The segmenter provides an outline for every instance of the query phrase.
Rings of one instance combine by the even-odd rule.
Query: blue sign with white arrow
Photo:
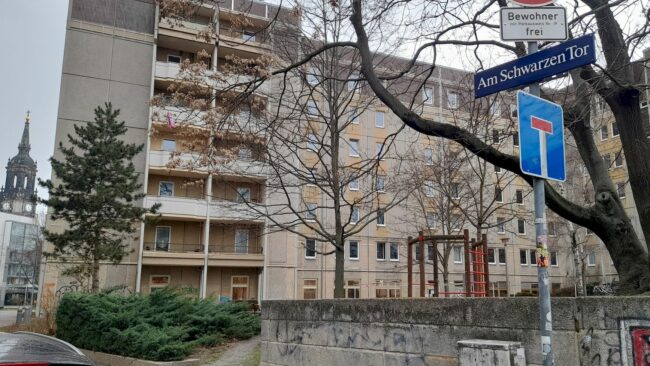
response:
[[[596,62],[595,39],[593,33],[561,43],[556,46],[548,48],[495,67],[476,73],[474,77],[474,87],[475,97],[478,98],[522,85],[526,85],[570,70]]]
[[[526,174],[541,178],[562,181],[566,180],[563,117],[562,106],[519,90],[517,94],[517,100],[520,142],[520,168]]]

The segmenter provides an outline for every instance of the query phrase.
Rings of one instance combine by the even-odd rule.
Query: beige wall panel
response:
[[[63,73],[96,78],[105,79],[109,78],[111,59],[112,39],[108,36],[71,29],[66,32],[65,51],[65,61],[63,64]],[[62,85],[61,91],[65,90]]]
[[[151,82],[151,78],[153,50],[153,45],[116,38],[114,38],[111,71],[111,79],[117,81],[145,86],[148,88]]]

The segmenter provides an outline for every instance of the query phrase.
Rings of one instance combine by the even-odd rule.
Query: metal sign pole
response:
[[[538,289],[541,342],[544,366],[550,366],[554,365],[554,357],[551,344],[552,322],[550,294],[548,269],[549,259],[547,243],[547,230],[545,210],[545,204],[544,179],[534,177],[533,180],[535,223],[536,243],[536,253],[538,272]],[[540,87],[538,82],[530,84],[529,91],[531,95],[540,96]],[[538,51],[538,46],[537,42],[528,42],[528,55]]]

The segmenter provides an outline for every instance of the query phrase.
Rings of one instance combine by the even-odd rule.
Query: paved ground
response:
[[[258,351],[258,347],[260,340],[259,336],[247,340],[235,343],[232,347],[228,349],[217,360],[205,366],[236,366],[251,365],[251,359],[255,357],[255,353]]]
[[[0,309],[0,327],[3,327],[15,324],[17,309],[13,308],[14,309]]]

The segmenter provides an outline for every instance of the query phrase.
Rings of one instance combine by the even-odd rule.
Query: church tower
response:
[[[18,146],[18,154],[9,160],[6,169],[6,179],[5,184],[0,191],[0,209],[5,212],[33,217],[36,203],[36,194],[35,190],[37,166],[33,159],[29,155],[30,150],[29,133],[30,116],[28,110],[25,120],[24,128],[21,140]]]

